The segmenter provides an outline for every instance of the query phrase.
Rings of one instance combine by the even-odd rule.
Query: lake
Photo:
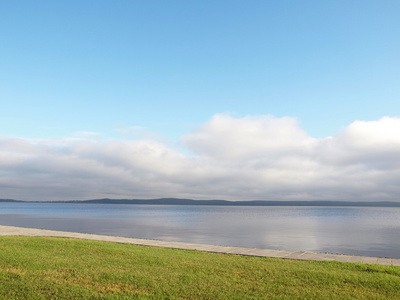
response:
[[[400,259],[400,208],[352,207],[264,207],[244,206],[240,207],[226,206],[191,206],[143,205],[85,204],[53,203],[0,203],[0,225],[5,225],[99,234],[138,238],[206,244],[274,249],[323,252],[353,255],[387,257]]]

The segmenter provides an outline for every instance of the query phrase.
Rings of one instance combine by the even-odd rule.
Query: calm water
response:
[[[0,225],[6,225],[88,233],[102,234],[129,237],[221,245],[251,247],[272,249],[295,250],[336,253],[354,255],[400,258],[400,208],[364,208],[342,207],[241,207],[219,206],[161,206],[139,205],[65,204],[31,203],[0,203]]]

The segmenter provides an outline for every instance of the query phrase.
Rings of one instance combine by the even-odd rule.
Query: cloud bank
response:
[[[278,118],[271,116],[250,116],[238,118],[223,114],[217,114],[194,131],[182,137],[179,142],[185,151],[180,152],[158,141],[149,139],[135,140],[103,140],[93,134],[61,139],[45,140],[33,140],[5,137],[0,138],[0,197],[27,200],[62,200],[104,198],[138,198],[181,197],[198,199],[259,200],[305,200],[400,201],[400,118],[384,117],[375,121],[356,121],[344,128],[334,136],[321,139],[312,138],[300,127],[296,119],[288,117]]]

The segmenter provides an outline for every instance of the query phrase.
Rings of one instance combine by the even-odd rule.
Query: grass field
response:
[[[137,299],[274,299],[400,299],[400,267],[363,264],[332,262],[298,261],[268,258],[250,257],[182,250],[64,238],[34,237],[0,237],[0,299]]]

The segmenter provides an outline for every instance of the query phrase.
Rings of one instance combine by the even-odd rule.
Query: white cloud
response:
[[[252,116],[237,118],[218,113],[208,122],[200,126],[193,132],[182,137],[180,143],[195,154],[191,156],[178,152],[160,141],[150,140],[107,140],[86,134],[81,138],[71,138],[48,140],[31,140],[19,138],[0,138],[0,198],[12,198],[34,200],[88,199],[101,197],[122,198],[186,197],[198,199],[227,199],[236,200],[259,199],[325,199],[348,200],[391,200],[398,201],[400,176],[400,119],[387,117],[374,121],[356,121],[340,131],[336,136],[320,139],[314,139],[301,129],[296,119],[287,117],[277,118],[270,116]]]
[[[197,154],[208,156],[224,160],[248,160],[254,158],[270,159],[276,157],[280,157],[289,153],[296,153],[301,154],[308,151],[314,140],[303,131],[299,127],[296,119],[287,117],[281,118],[276,118],[272,116],[252,116],[236,119],[228,115],[220,114],[216,114],[209,122],[198,128],[198,130],[192,134],[183,137],[181,141]]]
[[[324,140],[319,143],[319,151],[322,162],[335,165],[354,166],[358,166],[367,169],[373,169],[378,171],[379,169],[386,170],[393,168],[397,169],[400,165],[400,118],[393,118],[385,117],[375,121],[356,121],[351,124],[340,132],[337,136]]]

